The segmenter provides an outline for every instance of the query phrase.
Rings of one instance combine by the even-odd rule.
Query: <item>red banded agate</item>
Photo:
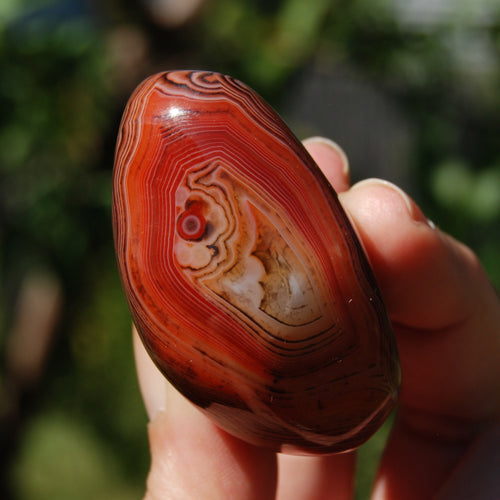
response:
[[[256,93],[237,80],[214,72],[174,71],[151,76],[137,88],[126,107],[118,138],[113,181],[113,215],[115,246],[121,277],[135,324],[148,351],[157,366],[180,391],[225,430],[253,444],[291,453],[330,453],[356,448],[382,424],[395,403],[399,380],[399,366],[390,324],[372,273],[355,234],[332,189],[308,154],[273,110]]]

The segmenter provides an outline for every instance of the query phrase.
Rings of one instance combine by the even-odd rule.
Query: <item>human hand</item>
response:
[[[434,227],[410,198],[392,184],[376,180],[364,181],[350,188],[347,161],[339,149],[326,140],[310,139],[304,144],[332,184],[358,232],[376,276],[392,322],[400,354],[403,380],[397,417],[380,465],[374,488],[373,499],[426,499],[436,495],[441,500],[500,498],[500,300],[473,253],[467,248]],[[134,341],[140,385],[150,419],[149,432],[152,461],[145,499],[224,499],[247,500],[353,498],[355,452],[321,457],[297,457],[278,454],[249,445],[220,430],[172,388],[152,363],[135,333]]]

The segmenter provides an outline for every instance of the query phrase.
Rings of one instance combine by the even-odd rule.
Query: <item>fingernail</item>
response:
[[[346,154],[342,148],[338,144],[332,140],[324,137],[319,136],[316,136],[305,139],[302,144],[315,143],[320,144],[335,151],[337,155],[341,158],[342,163],[343,173],[346,177],[350,175],[350,170],[349,161]]]

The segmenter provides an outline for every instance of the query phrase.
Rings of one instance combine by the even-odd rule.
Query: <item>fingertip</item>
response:
[[[433,227],[434,225],[426,218],[421,210],[408,194],[398,186],[384,179],[370,178],[358,182],[351,187],[352,191],[360,189],[366,190],[376,196],[386,197],[385,203],[390,202],[392,211],[396,211],[396,213],[401,214],[406,210],[408,215],[416,222],[424,222]]]
[[[337,192],[342,192],[348,190],[350,183],[350,173],[349,162],[347,156],[341,147],[336,143],[329,139],[321,137],[312,137],[302,141],[311,156],[320,168],[327,179]]]
[[[420,208],[410,196],[398,186],[386,180],[375,178],[370,178],[358,182],[351,187],[350,192],[361,210],[369,217],[379,219],[389,226],[404,222],[432,230],[436,229],[434,224],[424,214]]]
[[[461,280],[460,269],[455,260],[451,258],[451,252],[444,237],[425,216],[416,203],[398,187],[388,182],[375,179],[370,179],[357,184],[349,191],[340,195],[341,201],[351,217],[366,250],[392,319],[423,328],[435,328],[440,323],[446,324],[457,312],[457,301],[463,299],[459,294]],[[439,295],[439,310],[437,306],[436,295]]]

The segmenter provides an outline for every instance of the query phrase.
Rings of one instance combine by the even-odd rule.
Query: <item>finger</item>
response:
[[[321,457],[308,457],[285,455],[278,455],[278,500],[299,499],[329,500],[333,498],[337,500],[352,499],[354,490],[354,475],[357,455],[353,452]]]
[[[152,419],[148,427],[151,455],[151,467],[147,482],[146,499],[166,499],[173,500],[191,498],[210,499],[233,498],[241,500],[275,499],[277,475],[276,454],[247,444],[229,435],[215,426],[212,422],[175,390],[158,371],[145,351],[136,332],[134,332],[134,347],[140,384],[148,413]]]
[[[362,182],[340,198],[353,218],[364,244],[378,281],[396,334],[402,364],[404,381],[401,393],[401,404],[408,409],[476,421],[496,418],[500,413],[499,391],[497,385],[500,374],[500,337],[498,327],[500,323],[500,311],[498,297],[473,253],[467,248],[432,226],[414,203],[395,186],[379,181]]]
[[[376,498],[428,498],[451,470],[470,440],[482,427],[499,418],[500,406],[497,382],[500,376],[500,341],[498,330],[500,315],[497,296],[471,251],[433,227],[412,200],[394,186],[380,181],[371,180],[360,184],[341,196],[342,203],[354,221],[376,275],[395,331],[401,362],[403,378],[400,401],[400,413],[383,459],[376,489]]]
[[[465,455],[446,483],[439,490],[435,500],[469,500],[474,498],[489,499],[500,499],[500,480],[499,476],[500,466],[500,426],[496,426],[476,439],[467,451]]]
[[[332,140],[320,137],[311,137],[302,142],[310,154],[332,186],[338,193],[345,191],[349,188],[350,182],[349,165],[347,157],[343,150]]]
[[[442,500],[496,499],[500,498],[500,483],[498,473],[500,469],[500,434],[498,427],[490,429],[481,434],[469,444],[440,441],[437,434],[433,440],[413,432],[403,425],[396,425],[384,455],[375,485],[372,500],[397,500],[402,498],[410,500],[418,500],[430,498]]]

